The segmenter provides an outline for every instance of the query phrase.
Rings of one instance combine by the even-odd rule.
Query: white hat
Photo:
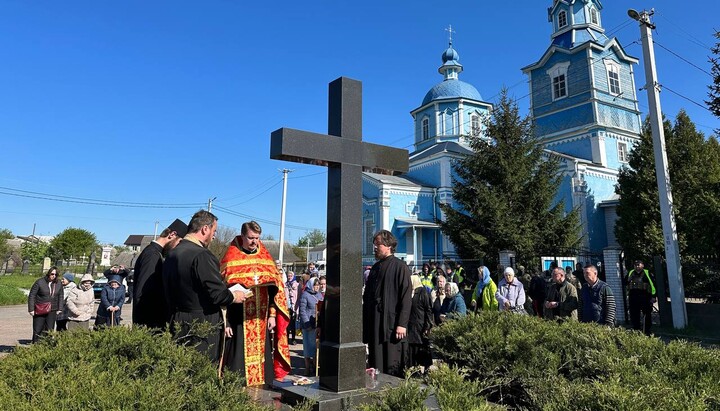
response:
[[[511,267],[507,267],[506,269],[505,267],[504,273],[505,275],[509,274],[514,276],[515,274],[514,269]]]

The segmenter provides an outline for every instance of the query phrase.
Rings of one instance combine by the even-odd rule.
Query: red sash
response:
[[[290,318],[281,274],[277,270],[273,258],[261,242],[255,253],[247,254],[241,250],[242,239],[238,236],[230,245],[228,250],[222,260],[220,270],[227,285],[239,284],[253,291],[253,296],[246,299],[243,304],[244,311],[243,320],[245,371],[246,381],[248,386],[264,384],[265,339],[267,326],[267,320],[271,306],[275,308],[276,314],[276,321],[273,366],[276,380],[281,380],[291,371],[290,358],[286,331]],[[277,287],[277,291],[271,304],[269,298],[269,286]]]

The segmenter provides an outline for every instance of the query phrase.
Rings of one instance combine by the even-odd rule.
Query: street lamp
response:
[[[677,234],[673,208],[673,203],[665,142],[664,130],[662,126],[661,109],[659,95],[660,87],[658,83],[654,58],[654,47],[651,30],[656,26],[650,22],[650,16],[654,14],[654,10],[638,12],[630,8],[628,15],[633,19],[639,22],[640,27],[646,78],[645,88],[648,94],[649,112],[649,118],[652,132],[656,174],[663,231],[663,239],[665,251],[673,321],[674,327],[678,329],[685,328],[687,324],[687,317]]]

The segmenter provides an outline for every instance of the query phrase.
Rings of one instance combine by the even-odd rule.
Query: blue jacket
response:
[[[316,316],[317,304],[321,299],[321,294],[310,289],[306,289],[300,297],[300,302],[298,303],[301,326],[304,329],[316,329]]]
[[[582,287],[578,295],[579,302],[578,317],[581,322],[593,322],[610,326],[614,326],[616,313],[616,303],[611,289],[606,283],[598,279],[592,287],[588,285]]]
[[[446,298],[443,304],[443,309],[442,314],[446,314],[448,318],[455,318],[465,316],[467,312],[465,302],[462,294],[458,293],[454,297],[450,298]]]
[[[107,308],[115,306],[119,307],[119,310],[115,312],[115,317],[119,317],[121,314],[122,307],[124,303],[126,294],[126,290],[125,286],[121,285],[117,288],[113,288],[107,283],[101,291],[101,301],[96,315],[103,317],[108,317],[111,315]]]

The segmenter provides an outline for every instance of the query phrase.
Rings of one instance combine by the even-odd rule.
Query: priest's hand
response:
[[[405,327],[397,326],[396,329],[396,337],[398,340],[402,340],[406,335],[406,329]]]
[[[231,327],[225,327],[224,333],[225,335],[225,337],[230,338],[233,336],[233,332]]]
[[[272,330],[275,328],[276,324],[276,318],[274,317],[269,317],[267,322],[268,326],[268,330]]]
[[[234,298],[233,303],[243,303],[247,297],[245,293],[241,291],[237,290],[238,291],[234,291],[233,294]]]

